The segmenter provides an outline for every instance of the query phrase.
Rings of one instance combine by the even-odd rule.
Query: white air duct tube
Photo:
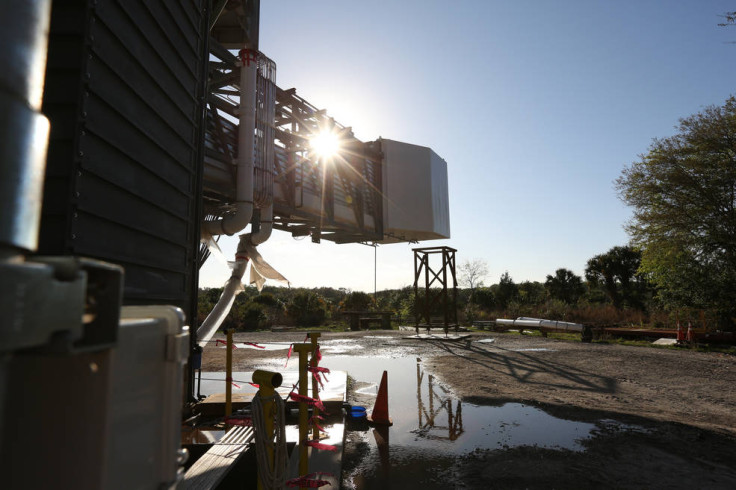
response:
[[[567,332],[582,332],[584,327],[582,324],[549,320],[524,317],[520,317],[516,319],[497,319],[495,324],[500,325],[518,327],[525,329],[537,329],[544,330],[548,329]]]
[[[204,347],[218,329],[231,310],[235,297],[243,288],[242,280],[250,257],[259,264],[260,268],[267,276],[256,273],[251,263],[251,283],[258,283],[260,291],[266,278],[289,283],[278,273],[273,273],[269,265],[265,263],[255,249],[256,246],[266,241],[271,235],[273,222],[273,206],[272,204],[261,210],[261,227],[258,232],[241,235],[231,276],[225,283],[223,291],[216,305],[199,328],[197,334],[199,345]]]
[[[201,347],[205,347],[207,342],[211,339],[229,313],[236,295],[244,289],[241,281],[247,267],[248,259],[237,254],[235,263],[233,267],[231,276],[226,282],[224,286],[223,291],[216,305],[198,329],[197,332],[198,343]]]
[[[238,137],[238,150],[236,182],[236,199],[234,212],[220,219],[202,222],[202,230],[210,235],[232,235],[244,230],[251,220],[253,209],[253,185],[256,114],[257,52],[247,49],[242,51],[241,64],[240,99]]]

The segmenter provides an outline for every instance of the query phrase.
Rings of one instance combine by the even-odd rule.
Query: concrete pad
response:
[[[653,342],[654,345],[676,345],[677,341],[676,339],[672,338],[661,338]]]

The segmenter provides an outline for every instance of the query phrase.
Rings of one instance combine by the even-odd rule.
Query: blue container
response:
[[[352,419],[357,420],[366,419],[366,408],[361,406],[351,406],[347,412],[347,416]]]

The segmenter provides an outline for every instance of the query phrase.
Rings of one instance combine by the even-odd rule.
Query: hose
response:
[[[258,472],[260,480],[264,489],[283,489],[285,485],[287,458],[285,427],[285,404],[280,395],[276,393],[269,397],[261,397],[260,392],[252,399],[252,415],[255,434],[255,442]],[[270,416],[274,417],[275,439],[267,440],[263,408],[263,402],[273,402],[274,412]],[[273,451],[273,469],[270,468],[268,449]]]

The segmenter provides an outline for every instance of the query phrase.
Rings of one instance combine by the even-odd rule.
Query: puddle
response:
[[[585,451],[584,441],[603,434],[621,430],[637,430],[613,420],[604,420],[597,423],[586,423],[557,418],[537,408],[519,403],[508,403],[498,406],[483,406],[462,402],[433,376],[424,370],[423,363],[415,358],[376,358],[338,356],[324,358],[321,364],[331,369],[347,371],[360,387],[356,392],[376,395],[383,370],[388,371],[389,412],[394,424],[388,430],[363,428],[364,432],[352,432],[352,452],[347,452],[344,464],[344,488],[367,489],[411,488],[417,485],[423,488],[453,488],[453,461],[483,450],[506,450],[522,446],[579,452]],[[372,397],[367,408],[371,411],[374,401]]]
[[[452,486],[440,473],[451,474],[453,461],[482,450],[503,451],[513,448],[531,447],[578,452],[585,451],[585,440],[623,430],[637,430],[641,428],[624,425],[614,420],[602,420],[595,423],[586,423],[557,418],[537,408],[519,403],[508,403],[498,406],[483,406],[461,401],[432,375],[424,370],[424,364],[417,358],[387,358],[332,355],[324,357],[320,365],[336,371],[346,371],[355,382],[355,391],[371,412],[383,370],[388,371],[388,389],[389,411],[394,425],[387,429],[372,429],[366,424],[348,424],[349,440],[343,470],[345,487],[361,489],[376,488],[407,488],[408,482],[421,483],[424,488],[448,488]],[[331,342],[324,347],[356,345],[354,341]]]
[[[337,339],[333,340],[327,340],[320,343],[320,348],[323,354],[342,354],[364,349],[363,345],[357,343],[356,339]]]
[[[394,423],[390,430],[390,446],[407,445],[422,451],[433,450],[454,454],[462,454],[478,449],[506,448],[527,445],[550,448],[562,448],[578,451],[584,449],[579,440],[590,436],[596,425],[558,419],[539,409],[518,403],[508,403],[501,406],[481,406],[461,402],[431,375],[423,370],[423,365],[414,358],[371,358],[339,357],[324,358],[321,365],[336,370],[347,371],[349,376],[357,381],[371,383],[355,391],[364,394],[376,394],[383,370],[388,370],[389,411]]]

